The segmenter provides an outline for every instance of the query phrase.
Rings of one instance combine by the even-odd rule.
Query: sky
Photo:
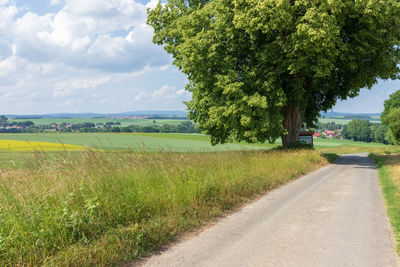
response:
[[[153,31],[145,22],[147,9],[156,6],[157,0],[0,0],[0,114],[78,113],[83,112],[110,113],[144,110],[185,110],[186,106],[181,102],[190,100],[191,94],[183,90],[188,80],[172,63],[171,57],[160,47],[151,42]],[[384,100],[392,93],[400,88],[400,81],[380,81],[371,90],[363,89],[358,97],[338,103],[332,110],[339,112],[368,113],[382,112]]]

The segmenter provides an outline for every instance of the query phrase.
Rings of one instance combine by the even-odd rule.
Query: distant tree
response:
[[[347,139],[352,139],[355,141],[359,141],[370,142],[372,141],[371,136],[371,123],[368,121],[359,119],[355,119],[355,120],[350,121],[346,127],[344,129],[342,135]]]
[[[378,143],[382,143],[387,144],[389,143],[386,137],[386,135],[388,131],[388,129],[386,125],[380,125],[375,129],[374,136],[374,141]]]
[[[284,148],[297,141],[299,131],[305,122],[308,128],[313,126],[322,110],[327,111],[339,100],[357,96],[361,87],[371,88],[379,79],[396,79],[399,71],[400,51],[400,6],[398,0],[370,0],[366,1],[344,0],[321,1],[311,0],[293,0],[289,1],[275,0],[262,1],[250,0],[170,0],[159,2],[156,8],[150,11],[147,23],[154,28],[153,42],[163,46],[174,59],[174,64],[188,76],[189,82],[186,89],[192,93],[192,100],[188,102],[189,116],[207,134],[211,135],[212,144],[223,143],[236,140],[251,142],[272,142],[281,136]]]
[[[20,126],[24,127],[25,128],[33,126],[35,124],[31,121],[23,121],[21,122],[17,122],[17,125]]]
[[[388,128],[393,141],[397,144],[400,142],[400,90],[399,90],[394,93],[390,95],[389,99],[387,99],[384,103],[384,110],[381,115],[381,119],[382,123],[386,125]]]
[[[113,127],[112,129],[111,127],[111,132],[121,132],[121,128],[119,127]]]
[[[3,115],[0,115],[0,126],[4,126],[2,127],[6,126],[7,122],[8,119]]]
[[[395,143],[398,144],[400,143],[400,108],[393,108],[389,111],[390,112],[385,114],[382,121],[388,128],[392,138]]]

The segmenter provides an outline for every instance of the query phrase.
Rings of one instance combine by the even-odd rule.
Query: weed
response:
[[[242,204],[246,201],[289,181],[294,178],[327,164],[326,160],[318,152],[301,150],[289,151],[253,151],[204,153],[134,152],[105,152],[89,150],[75,153],[64,152],[61,156],[56,157],[44,152],[37,152],[25,169],[17,170],[0,170],[0,266],[26,265],[31,266],[41,265],[52,266],[83,266],[94,265],[106,266],[129,262],[172,241],[178,236]]]

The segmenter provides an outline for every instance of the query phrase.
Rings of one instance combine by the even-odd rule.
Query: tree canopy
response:
[[[392,138],[397,145],[400,141],[400,90],[390,95],[390,97],[384,103],[384,110],[381,115],[381,120],[388,128]]]
[[[155,9],[149,11],[148,24],[154,28],[154,42],[163,46],[174,59],[174,63],[189,79],[186,89],[192,93],[192,100],[187,103],[189,115],[211,139],[213,144],[228,142],[233,140],[252,142],[274,141],[281,136],[285,147],[296,141],[301,126],[313,127],[320,112],[329,109],[339,100],[357,96],[361,88],[370,87],[380,79],[396,79],[399,71],[398,65],[400,57],[400,3],[396,0],[287,0],[170,0],[165,4],[159,3]]]
[[[354,119],[348,123],[344,129],[342,135],[347,139],[352,139],[355,141],[359,141],[370,142],[374,140],[371,129],[372,125],[369,121],[360,119]]]

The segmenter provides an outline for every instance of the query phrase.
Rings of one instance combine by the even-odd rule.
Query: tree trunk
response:
[[[283,124],[283,126],[287,131],[288,133],[286,135],[282,135],[282,144],[283,148],[287,148],[293,143],[297,142],[300,130],[303,124],[300,107],[289,104],[286,108],[285,113]]]

